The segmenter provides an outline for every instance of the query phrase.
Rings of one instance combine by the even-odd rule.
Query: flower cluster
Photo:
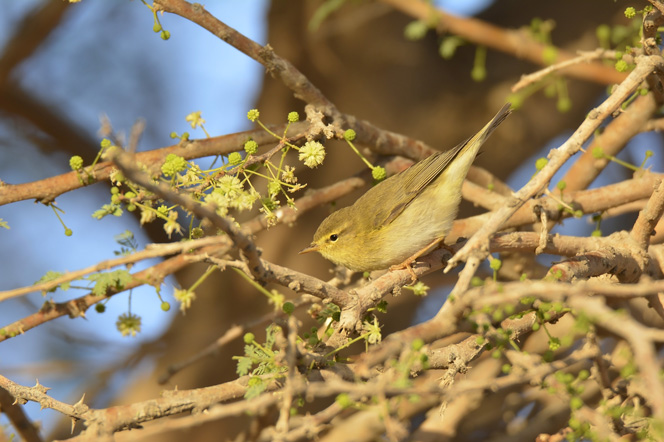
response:
[[[316,141],[308,141],[300,148],[299,155],[299,160],[304,162],[305,165],[310,168],[314,168],[322,164],[326,153],[324,147],[320,142]]]
[[[141,317],[130,313],[124,313],[117,318],[116,325],[117,330],[121,333],[123,337],[131,335],[134,338],[138,332],[139,334],[141,330]]]

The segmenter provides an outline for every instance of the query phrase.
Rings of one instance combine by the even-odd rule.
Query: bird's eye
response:
[[[331,240],[329,241],[336,242],[338,238],[338,235],[336,234],[331,234],[333,235],[330,235],[329,239]]]

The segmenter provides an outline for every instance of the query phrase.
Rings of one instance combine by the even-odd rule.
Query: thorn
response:
[[[40,384],[38,379],[36,379],[36,384],[33,388],[43,394],[45,394],[52,388],[46,387]]]
[[[15,399],[12,405],[25,405],[28,401],[28,400],[22,397],[15,397]]]
[[[74,408],[75,407],[82,405],[86,405],[83,402],[85,397],[85,393],[84,392],[81,398],[78,402],[74,404]]]
[[[75,427],[77,420],[78,419],[72,418],[71,419],[71,434],[75,433],[74,432]]]
[[[73,412],[75,414],[79,416],[83,415],[85,413],[89,410],[88,406],[84,404],[85,393],[84,393],[80,400],[72,406]]]

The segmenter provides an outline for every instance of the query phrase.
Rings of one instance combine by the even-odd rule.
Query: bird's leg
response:
[[[429,249],[435,245],[440,243],[443,246],[447,248],[448,247],[443,244],[444,236],[442,236],[435,239],[430,243],[423,248],[419,250],[414,254],[409,257],[400,264],[394,265],[389,268],[390,271],[406,269],[408,270],[412,278],[412,281],[414,284],[417,280],[417,276],[414,272],[411,266],[412,263]]]

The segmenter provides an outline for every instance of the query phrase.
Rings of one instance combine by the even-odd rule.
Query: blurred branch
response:
[[[611,59],[615,59],[615,51],[599,48],[593,51],[580,51],[578,56],[561,62],[556,63],[545,68],[528,75],[523,75],[519,81],[511,87],[511,91],[516,92],[532,84],[540,81],[550,74],[560,71],[577,64],[582,64],[606,58]]]
[[[610,157],[618,154],[634,136],[642,131],[659,106],[652,94],[638,97],[630,106],[620,112],[617,117],[610,121],[601,133],[596,135],[594,139],[570,168],[562,179],[567,185],[566,189],[573,190],[586,189],[610,162]],[[603,154],[602,158],[597,158],[595,150],[600,149]]]
[[[430,3],[420,0],[380,0],[406,14],[425,22],[434,23],[438,31],[457,35],[475,44],[488,47],[510,55],[514,57],[527,60],[535,64],[544,66],[548,65],[543,54],[548,46],[535,40],[525,31],[519,31],[507,30],[475,18],[458,17],[432,7]],[[622,82],[625,78],[625,74],[618,72],[611,66],[607,66],[600,63],[591,62],[586,64],[571,63],[557,69],[567,75],[581,79],[608,85]],[[575,59],[573,54],[560,48],[555,48],[557,56],[555,62],[560,63]]]
[[[65,13],[70,7],[69,3],[65,2],[45,2],[38,5],[29,13],[23,18],[16,28],[16,30],[4,47],[3,52],[0,56],[0,85],[5,85],[12,71],[18,67],[21,63],[29,58],[46,41],[49,36],[60,24]]]

